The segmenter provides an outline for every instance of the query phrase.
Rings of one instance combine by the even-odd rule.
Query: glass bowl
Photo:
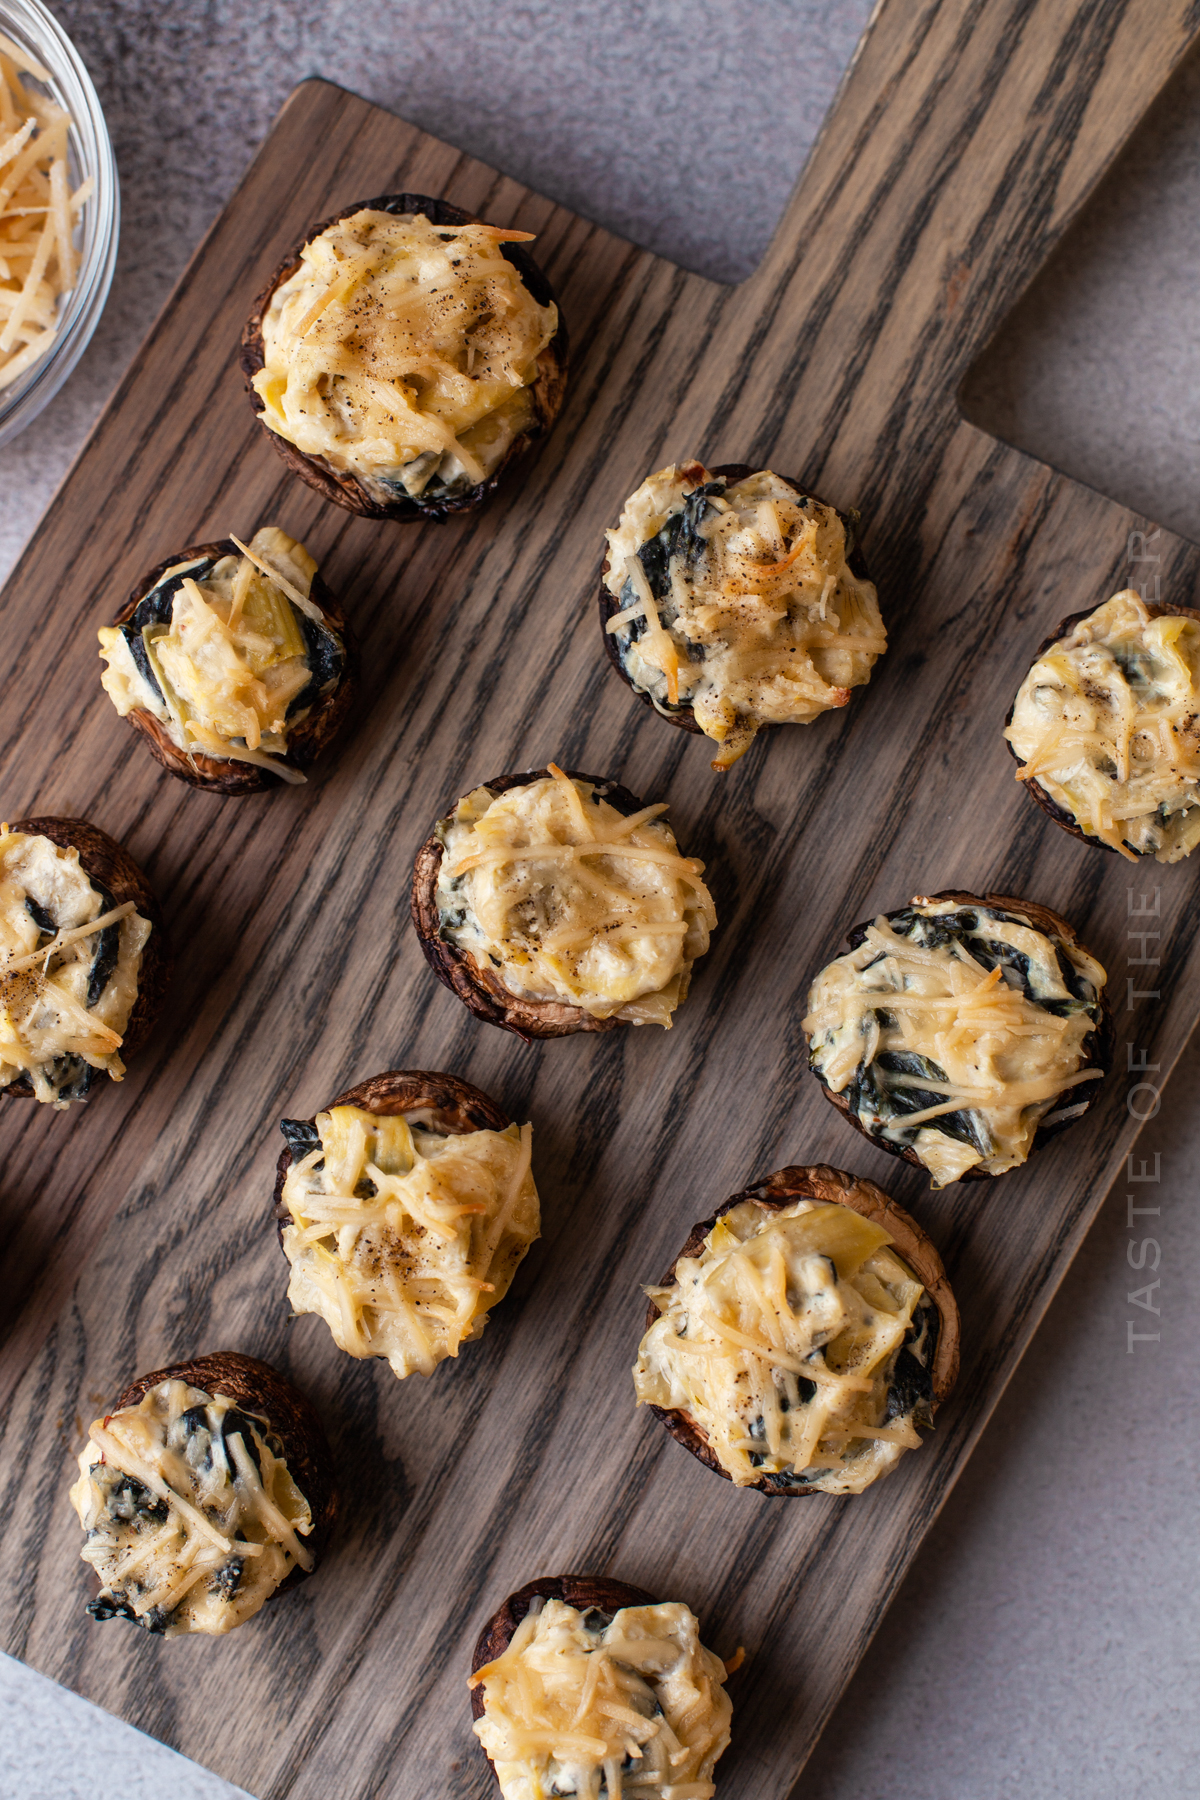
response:
[[[84,204],[74,240],[81,257],[75,288],[61,300],[57,336],[47,352],[0,394],[0,446],[9,442],[49,403],[78,363],[100,319],[112,281],[119,231],[119,189],[114,158],[100,103],[82,60],[59,23],[39,0],[0,0],[0,31],[30,53],[52,76],[48,88],[24,75],[24,82],[45,92],[69,113],[69,173],[72,190],[90,175],[94,180],[94,190]]]

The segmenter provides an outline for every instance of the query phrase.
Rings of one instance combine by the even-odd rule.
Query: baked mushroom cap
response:
[[[239,1352],[223,1351],[142,1374],[121,1393],[113,1405],[113,1412],[137,1405],[149,1391],[164,1381],[180,1380],[211,1395],[226,1395],[245,1413],[265,1418],[282,1445],[290,1475],[309,1506],[314,1529],[304,1540],[316,1567],[325,1551],[339,1510],[333,1456],[318,1414],[307,1397],[271,1365]],[[298,1563],[275,1591],[280,1594],[308,1574]]]
[[[287,754],[279,760],[302,772],[307,770],[344,725],[356,691],[357,648],[340,602],[317,571],[312,578],[311,597],[343,642],[345,662],[336,686],[287,732]],[[186,752],[172,740],[165,724],[145,708],[135,707],[124,718],[144,739],[152,755],[166,770],[196,788],[233,796],[272,790],[284,785],[282,778],[260,765],[210,755],[196,749]],[[113,621],[116,628],[128,623],[141,602],[173,566],[202,558],[214,560],[242,554],[231,538],[188,547],[160,561],[143,576]]]
[[[425,958],[438,979],[461,999],[475,1016],[526,1039],[555,1038],[581,1031],[603,1031],[626,1024],[618,1017],[599,1018],[572,1004],[555,1000],[539,1001],[513,995],[490,968],[483,967],[469,953],[442,939],[436,893],[444,849],[434,830],[419,849],[414,866],[411,902],[412,918]],[[644,809],[644,802],[618,783],[568,770],[569,779],[591,783],[596,796],[627,817]],[[540,769],[498,777],[475,785],[498,793],[549,778],[549,770]],[[449,825],[454,817],[450,812],[438,824]]]
[[[712,1216],[696,1224],[658,1285],[665,1288],[675,1286],[678,1261],[701,1255],[705,1240],[723,1214],[749,1201],[768,1213],[784,1211],[801,1200],[844,1205],[881,1226],[893,1238],[890,1247],[922,1283],[937,1312],[938,1326],[931,1369],[933,1410],[949,1396],[957,1378],[960,1356],[960,1316],[946,1272],[936,1247],[914,1219],[874,1182],[824,1164],[786,1167],[727,1200]],[[730,1482],[731,1476],[716,1457],[701,1426],[683,1409],[664,1409],[650,1403],[649,1409],[680,1443],[709,1468]],[[783,1474],[769,1474],[745,1485],[770,1496],[801,1497],[821,1491]],[[661,1309],[650,1300],[644,1327],[648,1330],[660,1315]]]
[[[159,1014],[172,973],[173,960],[161,909],[141,869],[121,844],[89,821],[74,818],[32,817],[12,822],[11,832],[47,838],[62,849],[77,849],[81,868],[96,885],[111,895],[115,906],[133,900],[138,913],[153,927],[142,954],[138,975],[137,994],[120,1046],[122,1062],[138,1051],[150,1035]],[[25,1073],[0,1091],[11,1097],[34,1097],[34,1087]]]
[[[1061,806],[1033,776],[1020,783],[1025,790],[1051,819],[1071,835],[1092,847],[1119,854],[1116,848],[1079,826],[1074,816]],[[1092,616],[1097,609],[1093,607],[1067,616],[1039,646],[1030,663],[1030,669],[1051,649]],[[1179,605],[1145,602],[1150,619],[1166,616],[1177,616],[1192,619],[1200,624],[1200,611]],[[1006,736],[1005,742],[1010,754],[1020,767],[1024,767],[1024,760]],[[1006,729],[1012,725],[1016,704],[1016,695],[1005,718]],[[1126,848],[1135,856],[1154,855],[1150,850],[1139,851],[1127,844]]]
[[[599,610],[601,630],[607,656],[621,679],[640,700],[668,722],[696,734],[704,735],[690,703],[656,704],[649,693],[634,683],[621,659],[615,635],[607,630],[608,623],[622,608],[620,597],[609,592],[605,579],[610,570],[610,559],[606,551],[600,571]],[[841,521],[846,534],[847,549],[846,562],[852,573],[860,580],[871,580],[857,537],[858,514],[842,512],[814,493],[796,478],[782,476],[802,498],[829,507]],[[731,484],[741,481],[758,472],[756,465],[737,463],[715,466],[707,474]],[[765,722],[758,730],[769,729]]]
[[[471,1668],[472,1675],[504,1653],[535,1599],[558,1600],[582,1613],[593,1608],[610,1615],[624,1608],[659,1604],[655,1598],[642,1589],[609,1577],[569,1574],[535,1579],[509,1596],[484,1627],[475,1645]],[[472,1716],[476,1720],[482,1718],[485,1708],[482,1684],[471,1691]]]
[[[466,1134],[484,1130],[503,1132],[513,1123],[485,1093],[452,1075],[439,1072],[411,1071],[387,1071],[369,1078],[338,1095],[322,1111],[345,1106],[380,1115],[419,1115],[419,1123],[444,1135]],[[273,1199],[274,1213],[282,1242],[282,1229],[292,1218],[282,1198],[287,1174],[296,1158],[288,1141],[278,1160]],[[286,1121],[285,1127],[298,1124],[315,1134],[316,1118],[300,1122]],[[292,1132],[298,1142],[299,1132]]]
[[[1050,939],[1085,950],[1074,928],[1065,919],[1047,907],[1012,896],[989,893],[981,895],[951,890],[920,897],[922,902],[949,902],[964,906],[982,906],[1025,917],[1037,929]],[[825,1096],[874,1147],[896,1156],[927,1173],[930,1172],[913,1147],[871,1134],[852,1109],[848,1092],[834,1093],[815,1066],[814,1070]],[[1083,1039],[1081,1066],[1094,1066],[1107,1075],[1111,1069],[1113,1050],[1113,1023],[1107,996],[1102,992],[1097,999],[1099,1018],[1096,1029]],[[1030,1156],[1081,1117],[1097,1101],[1103,1082],[1089,1082],[1087,1092],[1074,1105],[1072,1118],[1055,1118],[1053,1112],[1039,1125],[1028,1152]],[[993,1180],[1012,1171],[991,1171],[972,1164],[956,1180]],[[856,925],[847,935],[847,944],[852,951],[862,943],[872,919]],[[890,921],[908,912],[908,907],[883,915]]]
[[[322,457],[308,455],[271,430],[266,435],[291,469],[325,498],[363,517],[404,521],[439,518],[477,508],[496,487],[507,469],[535,440],[549,433],[565,397],[569,355],[567,329],[559,306],[556,332],[537,358],[538,374],[529,389],[535,412],[534,422],[514,439],[494,471],[480,483],[462,493],[434,500],[402,495],[383,505],[353,472],[336,470]],[[299,269],[304,247],[339,221],[366,209],[395,215],[423,214],[435,225],[458,226],[483,222],[477,216],[442,199],[413,193],[395,193],[357,201],[310,228],[300,242],[288,253],[255,301],[242,333],[240,365],[255,413],[263,413],[263,402],[252,386],[254,376],[266,365],[262,324],[276,289]],[[505,243],[501,254],[517,269],[527,290],[540,306],[558,304],[553,289],[537,262],[523,244]]]

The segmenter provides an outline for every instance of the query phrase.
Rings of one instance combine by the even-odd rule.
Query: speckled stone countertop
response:
[[[870,10],[869,0],[761,0],[739,9],[710,0],[530,0],[388,0],[369,9],[340,0],[52,0],[92,71],[110,122],[122,178],[124,230],[113,300],[81,368],[52,406],[0,459],[0,573],[10,567],[199,238],[222,206],[291,86],[313,72],[335,79],[631,238],[721,280],[741,279],[761,256]],[[1143,1202],[1161,1210],[1130,1225],[1124,1191],[1110,1199],[807,1769],[803,1800],[1102,1800],[1127,1792],[1157,1800],[1193,1793],[1200,1743],[1195,1697],[1200,1656],[1193,1618],[1200,1435],[1189,1345],[1200,1322],[1200,1228],[1192,1173],[1200,1162],[1199,1052],[1194,1045],[1167,1090],[1145,1146],[1161,1156],[1161,1182]],[[966,385],[963,402],[974,420],[1184,533],[1200,537],[1200,63],[1191,59]],[[220,1800],[236,1791],[16,1664],[0,1657],[0,1800],[86,1800],[109,1790],[128,1800]],[[1129,1267],[1148,1237],[1159,1247],[1157,1315],[1128,1302],[1152,1278]]]

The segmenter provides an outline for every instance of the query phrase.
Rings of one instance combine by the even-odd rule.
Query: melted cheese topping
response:
[[[289,732],[335,684],[341,672],[341,655],[325,681],[316,674],[302,620],[312,620],[340,652],[340,640],[309,593],[317,565],[304,546],[276,527],[263,527],[241,551],[213,562],[182,562],[167,570],[139,605],[138,613],[160,611],[154,597],[168,589],[170,620],[102,628],[98,634],[106,667],[101,681],[121,717],[136,709],[152,712],[180,750],[264,766],[290,784],[304,783],[304,775],[284,762]]]
[[[120,1081],[125,1071],[118,1051],[136,998],[142,954],[152,928],[130,901],[119,906],[87,876],[75,848],[62,849],[48,838],[14,832],[0,825],[0,1088],[28,1074],[37,1099],[61,1109],[86,1095],[96,1071]]]
[[[1153,616],[1137,592],[1126,589],[1103,604],[1039,657],[1020,687],[1005,736],[1022,762],[1016,779],[1036,781],[1082,830],[1132,860],[1147,854],[1164,863],[1182,860],[1200,843],[1200,620],[1176,615]]]
[[[607,624],[632,683],[667,714],[689,703],[703,732],[721,746],[713,769],[726,769],[744,753],[762,724],[809,723],[828,710],[847,705],[852,687],[864,684],[887,643],[874,586],[849,570],[844,523],[834,509],[810,498],[770,471],[761,471],[730,485],[695,462],[652,474],[626,503],[617,528],[608,532],[607,588],[622,606]]]
[[[589,782],[572,780],[551,764],[551,775],[499,794],[481,787],[459,802],[450,825],[437,827],[444,849],[437,891],[442,937],[470,953],[481,968],[494,968],[507,992],[536,1001],[566,1001],[597,1017],[670,1026],[672,1013],[685,997],[694,961],[706,951],[716,919],[711,897],[700,878],[704,864],[680,855],[671,829],[658,818],[667,808],[658,803],[627,817],[598,795]]]
[[[365,209],[335,223],[304,247],[299,269],[276,289],[263,322],[264,366],[253,378],[267,426],[309,456],[318,456],[337,471],[351,471],[381,500],[464,491],[486,479],[535,416],[529,389],[538,376],[537,358],[558,329],[557,308],[538,305],[501,249],[504,243],[532,241],[532,234],[480,224],[437,226],[422,214],[397,215]]]
[[[98,1620],[122,1616],[168,1638],[188,1633],[222,1634],[253,1616],[296,1565],[310,1571],[314,1558],[301,1541],[314,1527],[309,1505],[294,1483],[279,1443],[265,1419],[243,1413],[229,1398],[168,1379],[150,1390],[140,1402],[92,1423],[70,1499],[89,1537],[81,1554],[101,1578],[100,1596],[87,1608]]]
[[[914,1425],[931,1423],[929,1369],[935,1337],[930,1303],[914,1318],[925,1289],[888,1246],[892,1242],[885,1229],[842,1205],[803,1201],[776,1213],[746,1201],[721,1215],[697,1256],[678,1259],[675,1285],[645,1290],[661,1312],[642,1340],[634,1376],[638,1402],[682,1411],[697,1425],[735,1485],[749,1485],[767,1475],[805,1476],[811,1488],[836,1494],[860,1492],[921,1442]],[[902,1381],[894,1379],[903,1349]]]
[[[11,385],[49,350],[56,339],[64,298],[75,288],[79,259],[73,240],[83,206],[94,190],[91,176],[71,194],[68,173],[70,115],[46,96],[25,85],[22,75],[49,87],[54,77],[9,37],[0,34],[0,391]]]
[[[1088,1065],[1089,1040],[1100,1021],[1105,970],[1079,946],[1051,938],[1022,918],[989,907],[919,900],[891,921],[881,915],[867,930],[863,943],[823,969],[812,984],[804,1030],[811,1036],[810,1064],[834,1093],[848,1093],[852,1110],[871,1135],[913,1148],[940,1188],[974,1167],[996,1175],[1025,1162],[1040,1125],[1069,1119],[1084,1111],[1092,1093],[1075,1091],[1102,1078],[1102,1069]]]
[[[447,1135],[411,1124],[402,1115],[379,1115],[345,1105],[317,1115],[318,1144],[291,1166],[282,1193],[292,1220],[283,1229],[283,1247],[293,1268],[287,1295],[295,1313],[313,1312],[325,1319],[338,1346],[355,1357],[386,1357],[398,1378],[417,1371],[429,1376],[438,1363],[481,1335],[490,1309],[502,1300],[524,1255],[540,1233],[540,1208],[531,1168],[531,1126]]]
[[[557,1599],[534,1601],[503,1654],[471,1676],[469,1686],[483,1686],[485,1712],[472,1728],[494,1765],[504,1800],[545,1800],[548,1795],[573,1795],[582,1800],[712,1800],[714,1765],[728,1744],[732,1708],[723,1688],[726,1666],[700,1643],[698,1621],[683,1603],[626,1607],[611,1617],[592,1609],[584,1614]]]

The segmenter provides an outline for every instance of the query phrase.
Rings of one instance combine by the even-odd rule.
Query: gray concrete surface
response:
[[[960,395],[968,416],[989,430],[1188,537],[1200,540],[1200,329],[1200,56],[1186,60],[1119,160],[967,380]]]
[[[233,1800],[241,1791],[11,1659],[0,1656],[0,1795],[5,1800],[94,1800],[101,1792],[119,1795],[121,1800]]]
[[[1196,1491],[1200,1465],[1191,1349],[1200,1320],[1198,1049],[1193,1048],[1168,1088],[1146,1144],[1161,1156],[1161,1185],[1136,1191],[1161,1213],[1128,1226],[1124,1191],[1108,1203],[809,1767],[796,1800],[1116,1800],[1173,1800],[1197,1791]],[[126,228],[113,302],[85,364],[42,421],[0,457],[0,572],[9,568],[168,289],[296,78],[316,71],[341,81],[637,240],[721,279],[742,277],[760,256],[850,54],[870,0],[762,0],[738,10],[713,0],[619,0],[600,9],[581,0],[427,0],[361,8],[343,0],[53,0],[97,77],[121,162]],[[967,385],[966,406],[977,421],[1178,529],[1200,538],[1200,63],[1184,70]],[[0,1658],[0,1800],[89,1800],[101,1788],[135,1799],[225,1800],[236,1791],[15,1664]],[[1155,1316],[1127,1299],[1154,1276],[1129,1268],[1147,1235],[1160,1246]],[[1130,1346],[1129,1325],[1150,1335]]]

